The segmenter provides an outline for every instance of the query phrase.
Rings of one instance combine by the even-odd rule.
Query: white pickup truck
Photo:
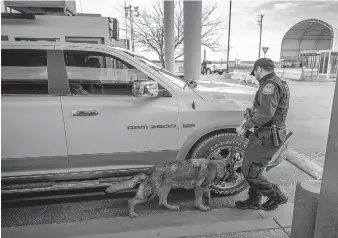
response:
[[[132,175],[151,166],[168,161],[204,157],[210,159],[229,159],[231,148],[237,148],[242,156],[245,149],[243,139],[237,136],[235,128],[242,122],[244,110],[251,106],[256,89],[251,87],[226,83],[205,83],[187,82],[163,69],[142,56],[124,49],[95,44],[64,43],[52,42],[2,42],[1,66],[2,102],[1,160],[2,194],[41,191],[50,191],[77,188],[107,188],[111,183],[113,178]],[[236,171],[239,175],[237,180],[230,183],[223,182],[215,187],[214,191],[220,194],[231,195],[238,193],[248,186],[241,174],[241,160],[236,165]],[[288,141],[275,155],[269,165],[270,169],[285,159]]]
[[[218,73],[218,74],[222,74],[227,71],[227,66],[226,62],[220,61],[206,61],[207,63],[207,74]]]

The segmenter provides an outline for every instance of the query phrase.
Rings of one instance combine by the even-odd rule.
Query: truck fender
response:
[[[184,142],[180,149],[178,154],[176,158],[176,160],[184,160],[187,158],[188,154],[193,147],[202,137],[215,132],[219,131],[236,133],[236,127],[240,126],[239,125],[234,123],[228,124],[224,123],[224,121],[216,121],[218,122],[213,122],[203,126],[197,129],[191,134],[188,137]]]

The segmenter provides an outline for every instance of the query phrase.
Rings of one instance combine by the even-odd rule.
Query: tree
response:
[[[139,8],[139,16],[134,18],[134,33],[135,45],[145,51],[151,51],[156,52],[163,67],[165,67],[164,50],[164,24],[163,1],[157,1],[151,5],[150,9]],[[217,4],[204,6],[202,10],[201,30],[202,28],[201,39],[201,44],[214,51],[219,50],[221,46],[219,42],[219,33],[225,29],[223,15],[213,19],[213,14],[218,7]],[[183,55],[184,25],[183,8],[183,2],[180,0],[175,2],[175,37],[174,35],[175,60]],[[118,10],[124,14],[124,11]],[[124,28],[129,26],[123,26]]]

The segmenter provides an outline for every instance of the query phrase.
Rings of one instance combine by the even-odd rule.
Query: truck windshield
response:
[[[170,72],[162,68],[148,59],[140,55],[134,54],[128,51],[124,50],[124,52],[136,58],[144,63],[150,67],[158,72],[177,86],[183,89],[186,83],[184,80],[176,76]]]

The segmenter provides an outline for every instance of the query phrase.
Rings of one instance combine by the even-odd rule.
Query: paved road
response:
[[[335,82],[301,82],[289,81],[291,92],[291,97],[289,117],[287,123],[290,128],[294,133],[294,135],[291,141],[292,145],[296,148],[312,157],[323,167],[325,153],[328,135],[329,123],[330,121]]]
[[[298,82],[289,80],[288,82],[291,92],[290,110],[287,121],[287,125],[294,133],[291,140],[291,145],[296,149],[313,157],[316,163],[322,167],[323,167],[330,119],[335,83],[333,82]],[[214,75],[203,76],[201,80],[224,81],[224,76]]]

